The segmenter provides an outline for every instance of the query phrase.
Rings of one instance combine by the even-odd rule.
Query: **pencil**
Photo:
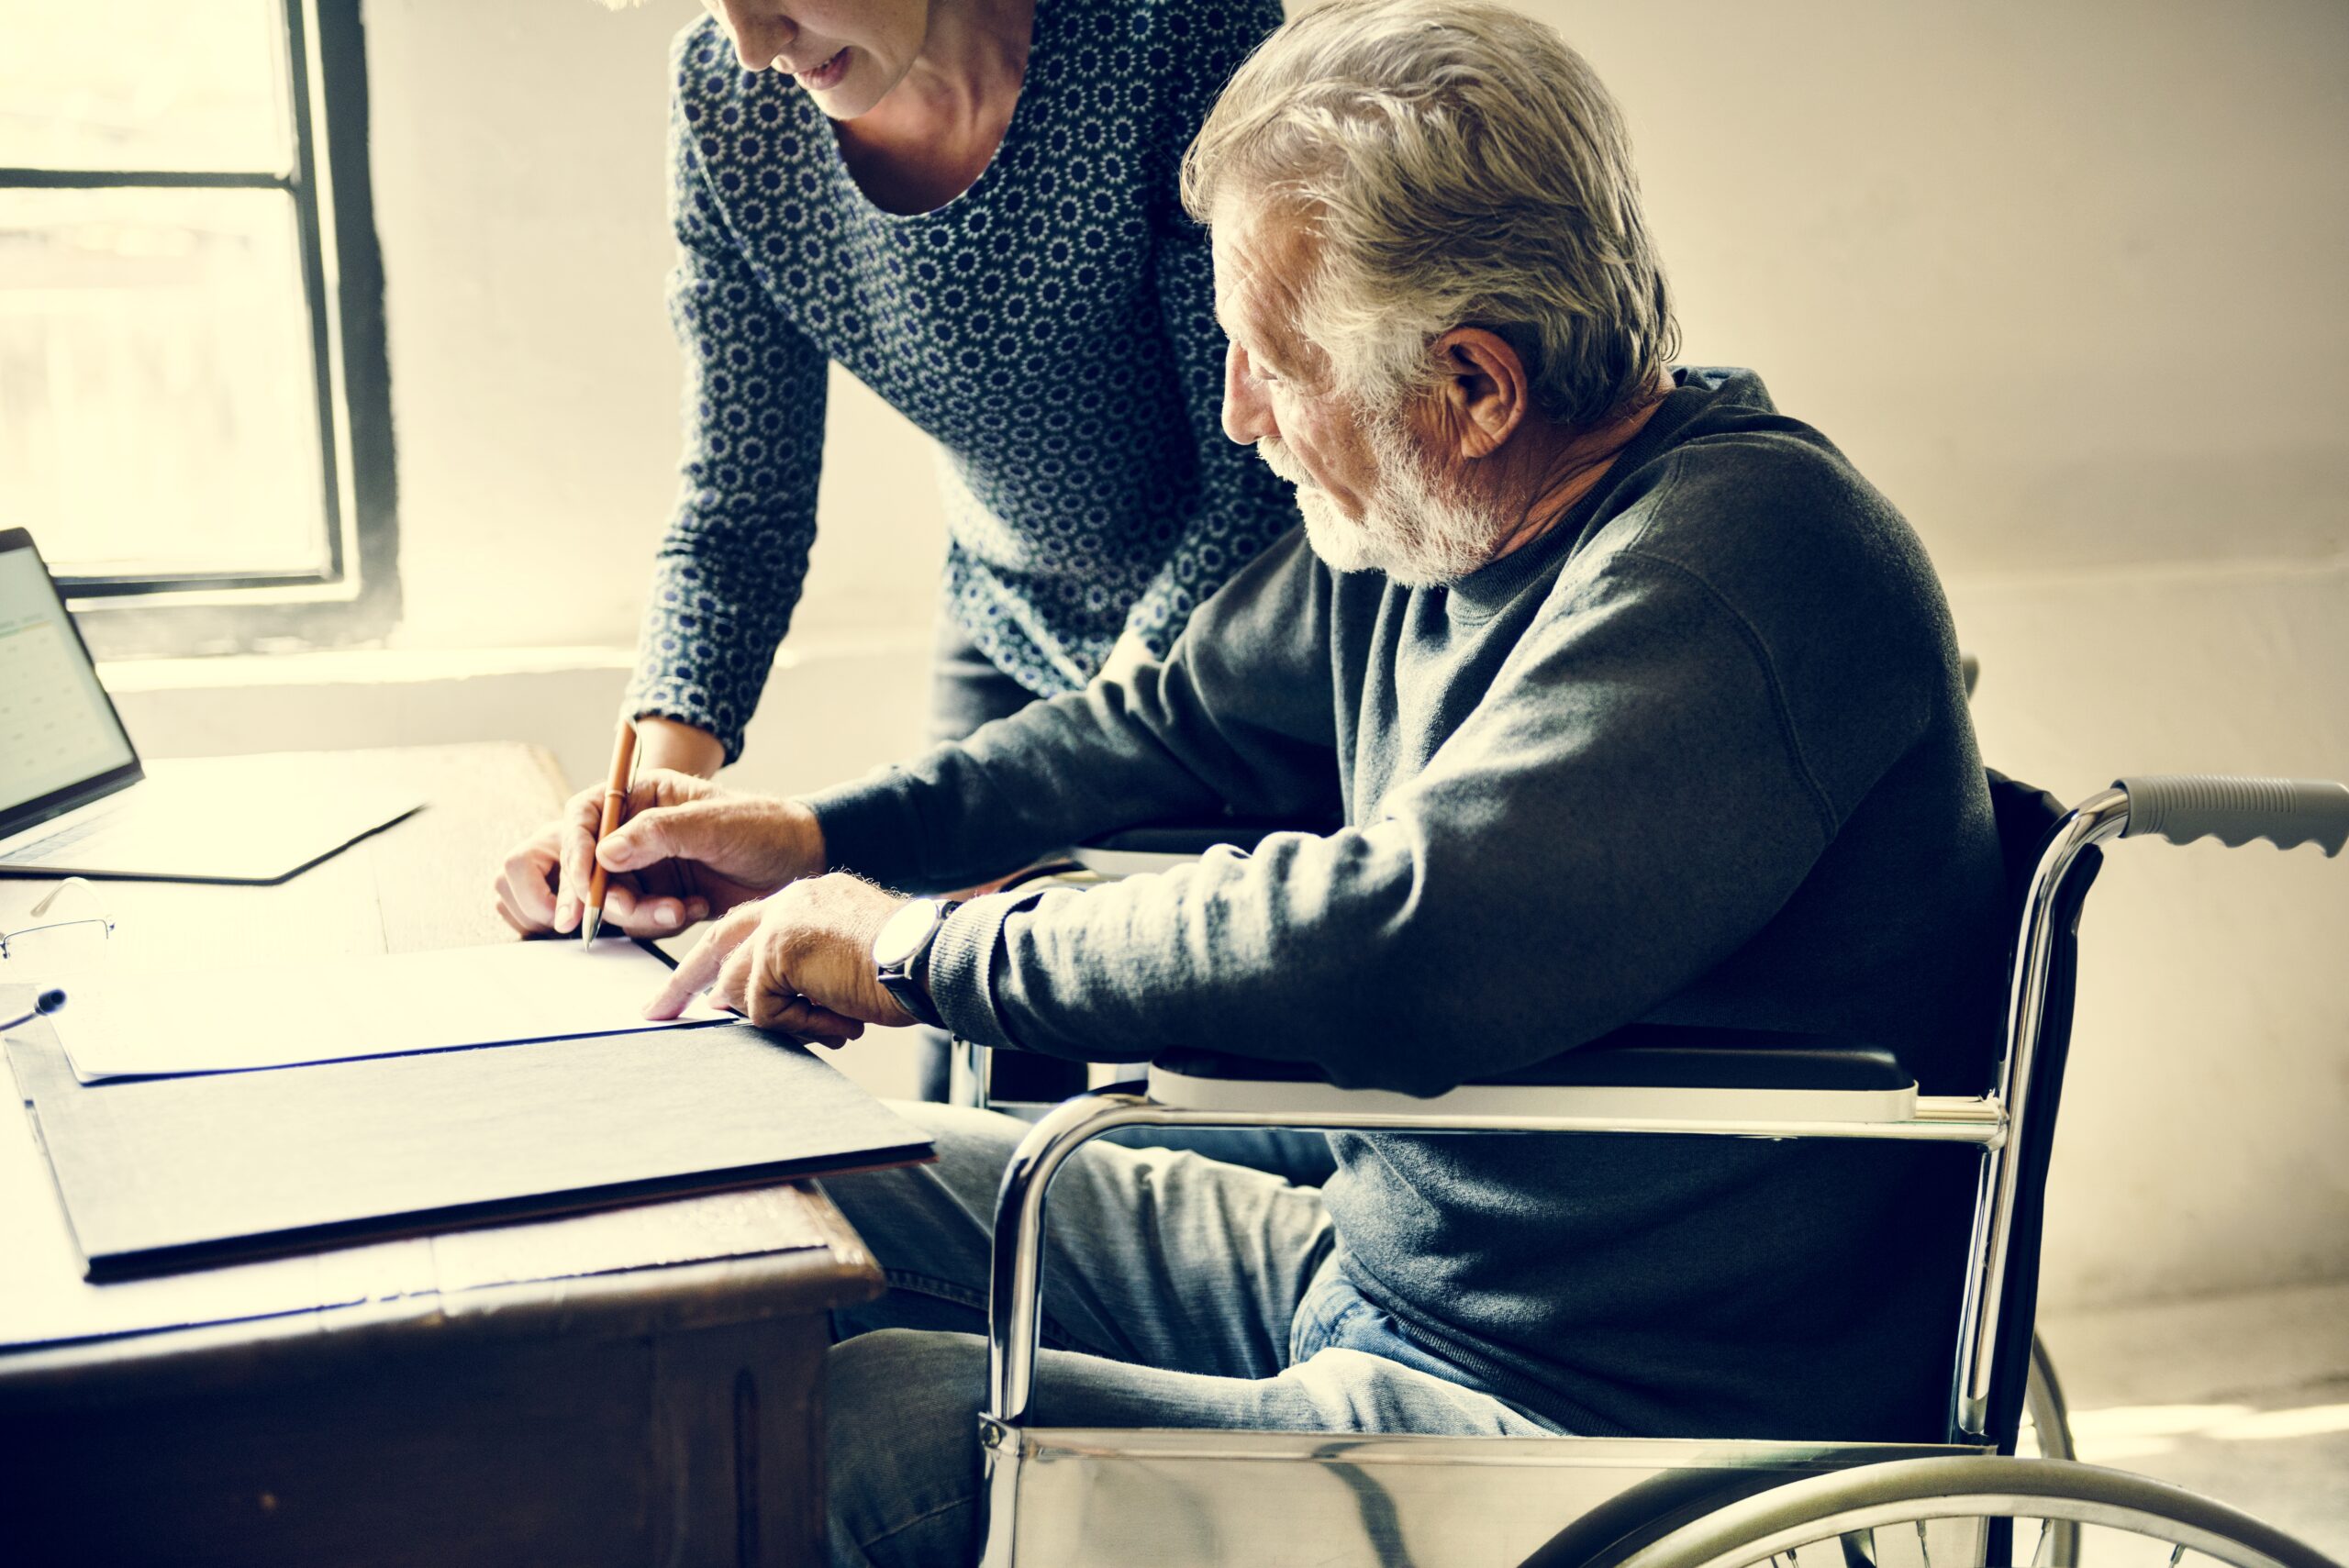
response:
[[[625,816],[627,800],[632,782],[637,736],[632,721],[623,718],[618,728],[614,755],[595,842],[617,830]],[[594,861],[581,930],[583,942],[592,943],[597,934],[607,885],[607,873],[599,861]]]

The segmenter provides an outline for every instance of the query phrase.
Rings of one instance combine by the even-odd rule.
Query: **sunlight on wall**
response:
[[[2078,1458],[2090,1463],[2118,1463],[2170,1452],[2185,1439],[2224,1443],[2309,1439],[2349,1432],[2349,1403],[2263,1410],[2241,1404],[2188,1404],[2117,1407],[2072,1413],[2070,1424]]]

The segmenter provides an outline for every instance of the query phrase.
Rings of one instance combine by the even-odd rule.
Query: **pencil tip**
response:
[[[583,944],[593,944],[600,926],[600,908],[591,907],[585,911],[582,925],[581,931]]]

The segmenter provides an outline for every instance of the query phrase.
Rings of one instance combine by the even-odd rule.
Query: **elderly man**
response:
[[[1233,80],[1186,160],[1185,201],[1212,230],[1219,311],[1230,339],[1224,426],[1297,486],[1307,522],[1201,609],[1165,662],[1034,707],[907,764],[804,801],[751,800],[675,777],[600,852],[616,872],[694,859],[771,896],[733,909],[680,969],[656,1013],[706,985],[759,1022],[829,1039],[924,1018],[994,1047],[1119,1061],[1187,1043],[1319,1064],[1337,1083],[1422,1092],[1553,1055],[1636,1020],[1855,1035],[1898,1048],[1930,1093],[1979,1090],[1995,1029],[2001,870],[1944,602],[1916,538],[1824,436],[1777,411],[1753,373],[1667,368],[1675,334],[1617,110],[1585,63],[1546,29],[1491,5],[1384,0],[1313,9],[1276,32]],[[1036,1416],[1051,1425],[1207,1425],[1346,1430],[1938,1439],[1960,1281],[1972,1156],[1959,1150],[1826,1142],[1333,1135],[1339,1173],[1320,1191],[1194,1155],[1091,1145],[1057,1184]],[[985,1113],[920,1106],[939,1162],[831,1184],[894,1286],[881,1304],[843,1319],[832,1362],[834,1547],[841,1562],[956,1562],[971,1552],[990,1206],[1020,1124]],[[1348,826],[1099,888],[910,902],[878,886],[955,888],[1104,829],[1228,808],[1254,817],[1341,812]]]

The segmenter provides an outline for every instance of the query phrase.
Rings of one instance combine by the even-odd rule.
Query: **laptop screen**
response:
[[[0,530],[0,834],[104,794],[138,776],[135,752],[43,563],[22,530]]]

